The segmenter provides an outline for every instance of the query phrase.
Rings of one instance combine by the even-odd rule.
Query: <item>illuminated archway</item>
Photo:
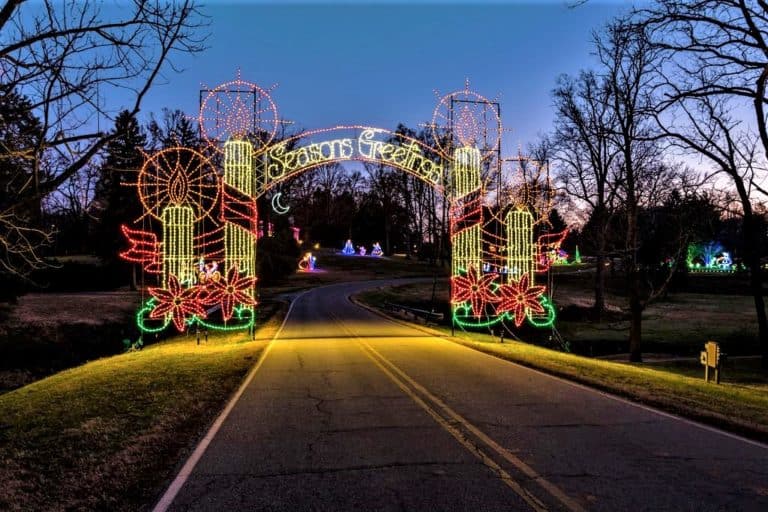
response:
[[[527,198],[496,212],[493,221],[504,226],[500,233],[489,234],[485,188],[480,170],[488,157],[487,145],[480,138],[489,131],[480,121],[488,118],[488,100],[466,89],[442,97],[433,117],[433,130],[441,123],[441,116],[449,121],[450,141],[435,132],[436,147],[386,129],[357,125],[342,126],[305,132],[287,139],[274,141],[279,117],[267,90],[238,79],[211,90],[200,107],[200,131],[210,148],[201,152],[175,147],[149,156],[136,183],[146,215],[162,225],[159,231],[122,226],[130,247],[120,255],[143,266],[145,271],[163,276],[159,286],[148,288],[151,298],[143,302],[136,321],[143,332],[159,332],[173,324],[180,332],[193,325],[214,329],[253,329],[256,301],[256,243],[259,236],[256,199],[277,184],[318,167],[336,162],[356,161],[380,164],[411,174],[439,190],[448,199],[451,247],[451,300],[454,324],[464,327],[489,326],[506,320],[519,326],[525,321],[542,328],[553,324],[555,309],[535,276],[550,268],[549,251],[561,242],[566,233],[548,234],[534,241],[535,207]],[[495,110],[496,144],[500,153],[501,123]],[[216,154],[222,155],[220,171],[211,171]],[[454,101],[463,106],[455,113],[443,114],[444,108],[454,108]],[[225,110],[209,114],[214,105]],[[225,94],[223,101],[214,95]]]

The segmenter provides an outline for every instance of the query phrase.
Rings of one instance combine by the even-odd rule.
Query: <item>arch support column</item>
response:
[[[455,322],[457,309],[461,306],[454,300],[457,296],[455,277],[465,276],[471,272],[478,276],[482,273],[482,225],[483,221],[480,170],[480,153],[478,149],[473,147],[462,147],[455,150],[451,175],[451,203],[449,215],[450,219],[451,255],[451,297],[453,317]],[[480,312],[473,312],[477,317]]]

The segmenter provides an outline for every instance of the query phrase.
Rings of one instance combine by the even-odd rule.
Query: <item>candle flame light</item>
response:
[[[180,205],[184,203],[188,193],[188,186],[186,176],[177,164],[169,180],[168,194],[171,202],[176,205]]]

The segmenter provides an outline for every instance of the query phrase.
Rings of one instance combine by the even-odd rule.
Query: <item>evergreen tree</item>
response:
[[[120,134],[107,145],[101,170],[101,175],[96,187],[96,203],[98,210],[98,219],[94,241],[96,253],[106,262],[115,262],[120,248],[124,246],[123,236],[120,230],[120,225],[125,223],[129,224],[142,215],[143,209],[135,189],[128,185],[136,182],[138,171],[143,164],[144,158],[140,150],[146,146],[147,138],[136,119],[127,111],[122,111],[116,119],[114,133]]]
[[[44,231],[40,231],[40,202],[35,197],[39,174],[40,154],[37,148],[43,136],[40,121],[33,113],[28,99],[14,91],[0,90],[0,301],[14,301],[21,291],[22,280],[33,270],[45,266],[38,249],[50,240]]]
[[[30,102],[22,96],[12,91],[8,93],[0,93],[0,192],[0,210],[4,211],[18,202],[19,195],[31,194],[29,183],[35,172],[35,165],[39,157],[36,153],[37,146],[42,136],[40,121],[32,114]],[[20,211],[15,214],[21,215]]]
[[[178,146],[196,149],[200,148],[201,144],[198,127],[180,110],[175,110],[163,109],[163,114],[162,123],[159,122],[152,116],[147,128],[150,135],[150,146],[156,150]]]

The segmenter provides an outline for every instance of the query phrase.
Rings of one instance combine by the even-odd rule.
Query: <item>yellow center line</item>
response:
[[[330,313],[331,318],[358,343],[362,351],[387,377],[428,414],[445,430],[450,434],[465,448],[496,474],[500,479],[504,483],[523,499],[535,512],[547,512],[547,508],[542,502],[523,487],[506,471],[481,449],[473,443],[457,428],[452,425],[424,400],[416,394],[407,385],[385,366],[391,364],[360,337],[350,331],[336,315]]]
[[[364,354],[394,383],[418,405],[424,410],[445,430],[449,433],[464,447],[475,456],[487,467],[494,471],[502,481],[524,500],[532,509],[538,512],[546,512],[547,510],[544,504],[524,488],[507,472],[479,448],[468,440],[458,429],[453,426],[408,387],[404,382],[399,379],[379,361],[378,357],[371,352],[370,346],[358,339],[359,343]]]
[[[535,481],[552,496],[572,512],[584,512],[585,510],[580,504],[542,476],[538,474],[535,470],[498,443],[451,408],[439,398],[432,394],[423,386],[414,380],[394,364],[388,360],[366,342],[362,340],[357,340],[364,345],[395,373],[413,388],[421,393],[441,409],[453,420],[461,425],[491,449],[531,479]]]

